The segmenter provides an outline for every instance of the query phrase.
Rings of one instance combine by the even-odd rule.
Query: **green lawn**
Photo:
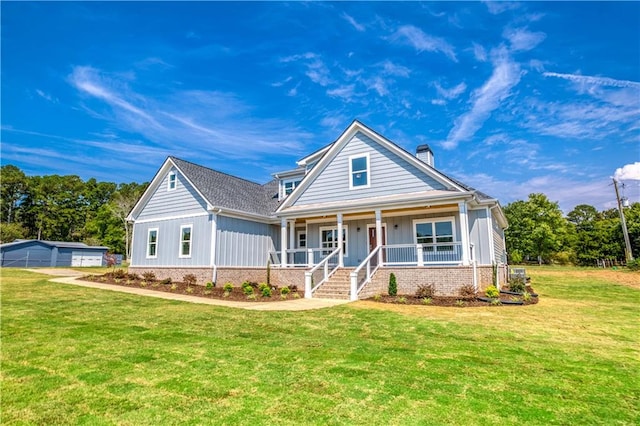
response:
[[[184,303],[51,283],[43,275],[8,269],[2,271],[2,363],[1,424],[367,424],[371,425],[452,424],[640,424],[640,371],[639,318],[640,290],[603,278],[584,278],[571,269],[536,268],[528,270],[542,299],[539,304],[525,307],[455,308],[392,306],[361,302],[323,310],[303,312],[258,312]],[[624,276],[635,281],[639,274]]]

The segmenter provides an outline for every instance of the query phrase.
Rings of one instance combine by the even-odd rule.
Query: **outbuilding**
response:
[[[36,240],[16,240],[16,241],[0,245],[0,265],[3,267],[45,267],[68,266],[78,267],[83,266],[103,266],[105,263],[105,255],[109,247],[97,246],[89,246],[85,243]]]

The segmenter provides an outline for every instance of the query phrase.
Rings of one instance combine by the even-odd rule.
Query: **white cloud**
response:
[[[625,165],[621,168],[616,169],[614,176],[615,180],[619,181],[622,180],[640,180],[640,162],[636,162],[634,163]]]
[[[471,110],[456,119],[453,129],[449,133],[446,141],[442,144],[445,149],[454,149],[462,141],[469,140],[482,126],[494,110],[498,108],[502,102],[511,94],[511,89],[519,83],[521,76],[520,66],[511,60],[506,52],[501,50],[492,52],[494,57],[493,61],[494,69],[491,76],[482,87],[474,91],[471,97],[472,105]]]
[[[640,89],[640,82],[625,80],[618,80],[606,77],[601,77],[587,76],[576,74],[566,74],[551,72],[544,72],[542,76],[549,77],[555,77],[571,81],[580,84],[588,84],[600,86],[606,86],[622,88],[633,88]]]
[[[395,41],[401,40],[407,43],[413,47],[418,51],[441,52],[454,62],[458,62],[453,46],[443,39],[438,37],[435,37],[425,33],[417,27],[410,25],[405,25],[398,28],[398,29],[391,38]]]
[[[364,32],[366,28],[365,29],[364,25],[358,23],[354,18],[349,15],[345,13],[344,13],[340,16],[352,25],[356,30],[360,32]]]
[[[410,69],[401,65],[397,65],[386,59],[381,65],[386,75],[391,75],[401,77],[409,77],[410,73]]]
[[[329,70],[322,60],[317,59],[307,64],[307,72],[305,73],[309,79],[313,82],[322,86],[326,86],[331,83],[330,74]]]
[[[340,86],[336,88],[327,90],[327,95],[332,96],[343,98],[348,100],[351,99],[354,94],[355,89],[355,85],[351,84],[351,85]]]
[[[36,89],[36,94],[46,100],[50,102],[57,103],[58,101],[58,100],[53,98],[49,93],[46,93],[39,89]]]
[[[446,101],[442,99],[432,99],[431,102],[433,105],[437,105],[442,106],[446,105]]]
[[[481,45],[475,42],[473,42],[473,50],[475,59],[480,62],[485,62],[487,59],[487,54],[485,48]]]
[[[437,82],[433,85],[435,85],[437,91],[440,96],[450,100],[458,97],[465,92],[467,88],[466,83],[462,82],[454,87],[449,89],[444,88]]]
[[[506,11],[516,9],[520,7],[520,3],[516,2],[502,1],[489,0],[482,2],[487,6],[489,13],[496,15],[500,14]]]
[[[382,78],[378,77],[374,77],[374,78],[363,81],[369,90],[374,90],[381,96],[385,96],[390,93],[386,83]]]
[[[507,28],[503,33],[503,37],[507,39],[510,43],[512,51],[527,51],[534,48],[546,38],[546,34],[542,32],[531,32],[524,28]]]

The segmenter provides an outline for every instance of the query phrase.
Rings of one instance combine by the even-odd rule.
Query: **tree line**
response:
[[[109,247],[112,252],[125,254],[128,259],[130,254],[131,225],[127,223],[126,217],[149,184],[100,182],[93,178],[86,181],[75,175],[66,175],[26,176],[22,170],[13,165],[3,165],[0,174],[0,242],[4,243],[20,239],[35,239],[59,241],[82,242],[92,245],[101,245]]]
[[[515,264],[530,261],[545,263],[573,264],[585,266],[596,266],[597,262],[604,260],[623,261],[625,257],[625,247],[619,212],[616,208],[600,211],[591,205],[583,204],[577,206],[565,216],[560,209],[557,202],[550,201],[543,193],[529,194],[528,200],[512,202],[504,207],[504,212],[509,222],[509,228],[505,231],[505,235],[509,264]],[[635,202],[624,210],[633,255],[636,260],[640,254],[640,203]]]
[[[21,238],[79,242],[110,247],[111,252],[130,255],[131,225],[126,222],[127,216],[148,185],[135,183],[119,184],[111,182],[99,182],[92,178],[86,181],[74,175],[26,176],[24,172],[14,165],[6,165],[1,167],[0,184],[0,242],[5,243]],[[622,261],[625,257],[622,230],[617,209],[598,211],[595,207],[584,204],[577,206],[565,216],[560,209],[557,202],[552,202],[543,194],[530,194],[528,199],[513,202],[504,206],[504,213],[510,223],[505,235],[509,263],[516,264],[525,261],[585,265],[595,265],[597,261],[605,259]],[[633,203],[625,212],[634,258],[640,257],[640,203]]]

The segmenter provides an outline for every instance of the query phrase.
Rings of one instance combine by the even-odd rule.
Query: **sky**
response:
[[[616,200],[611,178],[616,175],[630,201],[640,201],[640,2],[286,2],[3,2],[1,6],[1,165],[14,164],[30,175],[67,174],[117,183],[150,181],[168,155],[261,183],[270,181],[272,173],[295,168],[295,161],[335,140],[355,118],[410,152],[423,143],[434,150],[436,168],[500,200],[502,206],[541,191],[568,213],[577,204],[590,204],[600,210],[615,207]]]

